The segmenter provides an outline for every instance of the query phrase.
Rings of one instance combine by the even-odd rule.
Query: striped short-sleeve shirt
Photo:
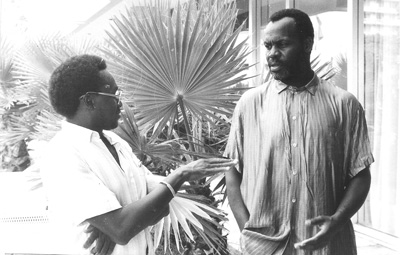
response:
[[[244,94],[237,104],[232,121],[231,130],[225,155],[239,160],[238,171],[242,173],[241,193],[246,206],[250,213],[250,217],[241,234],[241,244],[244,254],[316,254],[320,255],[331,254],[356,254],[356,249],[354,232],[350,221],[330,243],[327,247],[313,252],[294,249],[293,244],[315,235],[318,229],[305,227],[305,220],[321,215],[333,215],[344,194],[345,187],[350,179],[374,161],[371,151],[363,108],[353,95],[315,76],[306,86],[299,89],[289,86],[279,81],[272,80],[261,86],[251,89]]]

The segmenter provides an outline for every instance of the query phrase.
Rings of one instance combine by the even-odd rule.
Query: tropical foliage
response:
[[[12,74],[15,69],[14,60],[15,48],[5,39],[0,37],[0,112],[1,116],[0,135],[0,146],[1,164],[0,168],[10,169],[10,171],[21,171],[25,169],[30,162],[25,143],[24,138],[19,136],[20,133],[25,131],[28,129],[19,127],[18,119],[20,118],[27,100],[26,97],[21,96],[19,92],[20,84],[19,80]]]
[[[103,50],[104,54],[108,56],[116,73],[120,75],[121,84],[128,92],[126,102],[133,105],[140,110],[137,114],[139,125],[148,124],[154,128],[152,137],[156,137],[168,126],[167,136],[171,135],[174,125],[183,121],[190,142],[192,134],[189,115],[201,120],[205,120],[210,124],[223,120],[219,115],[230,116],[234,106],[233,102],[240,98],[233,86],[247,78],[241,72],[249,68],[243,64],[247,55],[245,41],[236,44],[241,28],[233,31],[236,18],[236,10],[234,1],[202,1],[200,5],[191,0],[187,5],[179,5],[174,9],[165,5],[165,1],[156,1],[155,6],[129,9],[126,14],[114,19],[115,23],[113,31],[109,32],[110,44],[113,50]]]

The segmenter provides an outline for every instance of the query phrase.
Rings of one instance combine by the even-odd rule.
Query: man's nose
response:
[[[268,51],[267,56],[270,57],[278,56],[279,55],[279,51],[276,46],[272,46],[270,50]]]

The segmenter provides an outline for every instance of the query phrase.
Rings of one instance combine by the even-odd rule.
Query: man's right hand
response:
[[[93,254],[100,255],[110,255],[113,251],[115,247],[116,243],[111,240],[110,238],[95,227],[89,224],[88,228],[84,232],[89,234],[89,236],[85,243],[83,247],[86,249],[90,248],[93,243],[96,242],[95,246],[91,249],[91,253]]]

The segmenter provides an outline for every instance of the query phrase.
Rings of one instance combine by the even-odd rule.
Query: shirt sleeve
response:
[[[237,159],[239,163],[236,169],[238,172],[242,172],[243,168],[243,126],[241,118],[241,101],[240,99],[233,113],[231,125],[230,132],[224,154],[224,156],[229,158],[232,159]]]
[[[371,165],[374,161],[371,149],[370,144],[364,110],[358,101],[349,109],[353,109],[350,115],[351,130],[349,139],[349,147],[348,151],[350,155],[349,158],[349,177],[352,178],[361,171]]]
[[[82,158],[71,150],[67,150],[63,149],[62,152],[50,148],[42,163],[41,173],[48,198],[51,212],[55,214],[56,218],[64,217],[72,220],[74,224],[78,225],[87,219],[115,210],[121,208],[121,205],[114,194],[96,175]]]

